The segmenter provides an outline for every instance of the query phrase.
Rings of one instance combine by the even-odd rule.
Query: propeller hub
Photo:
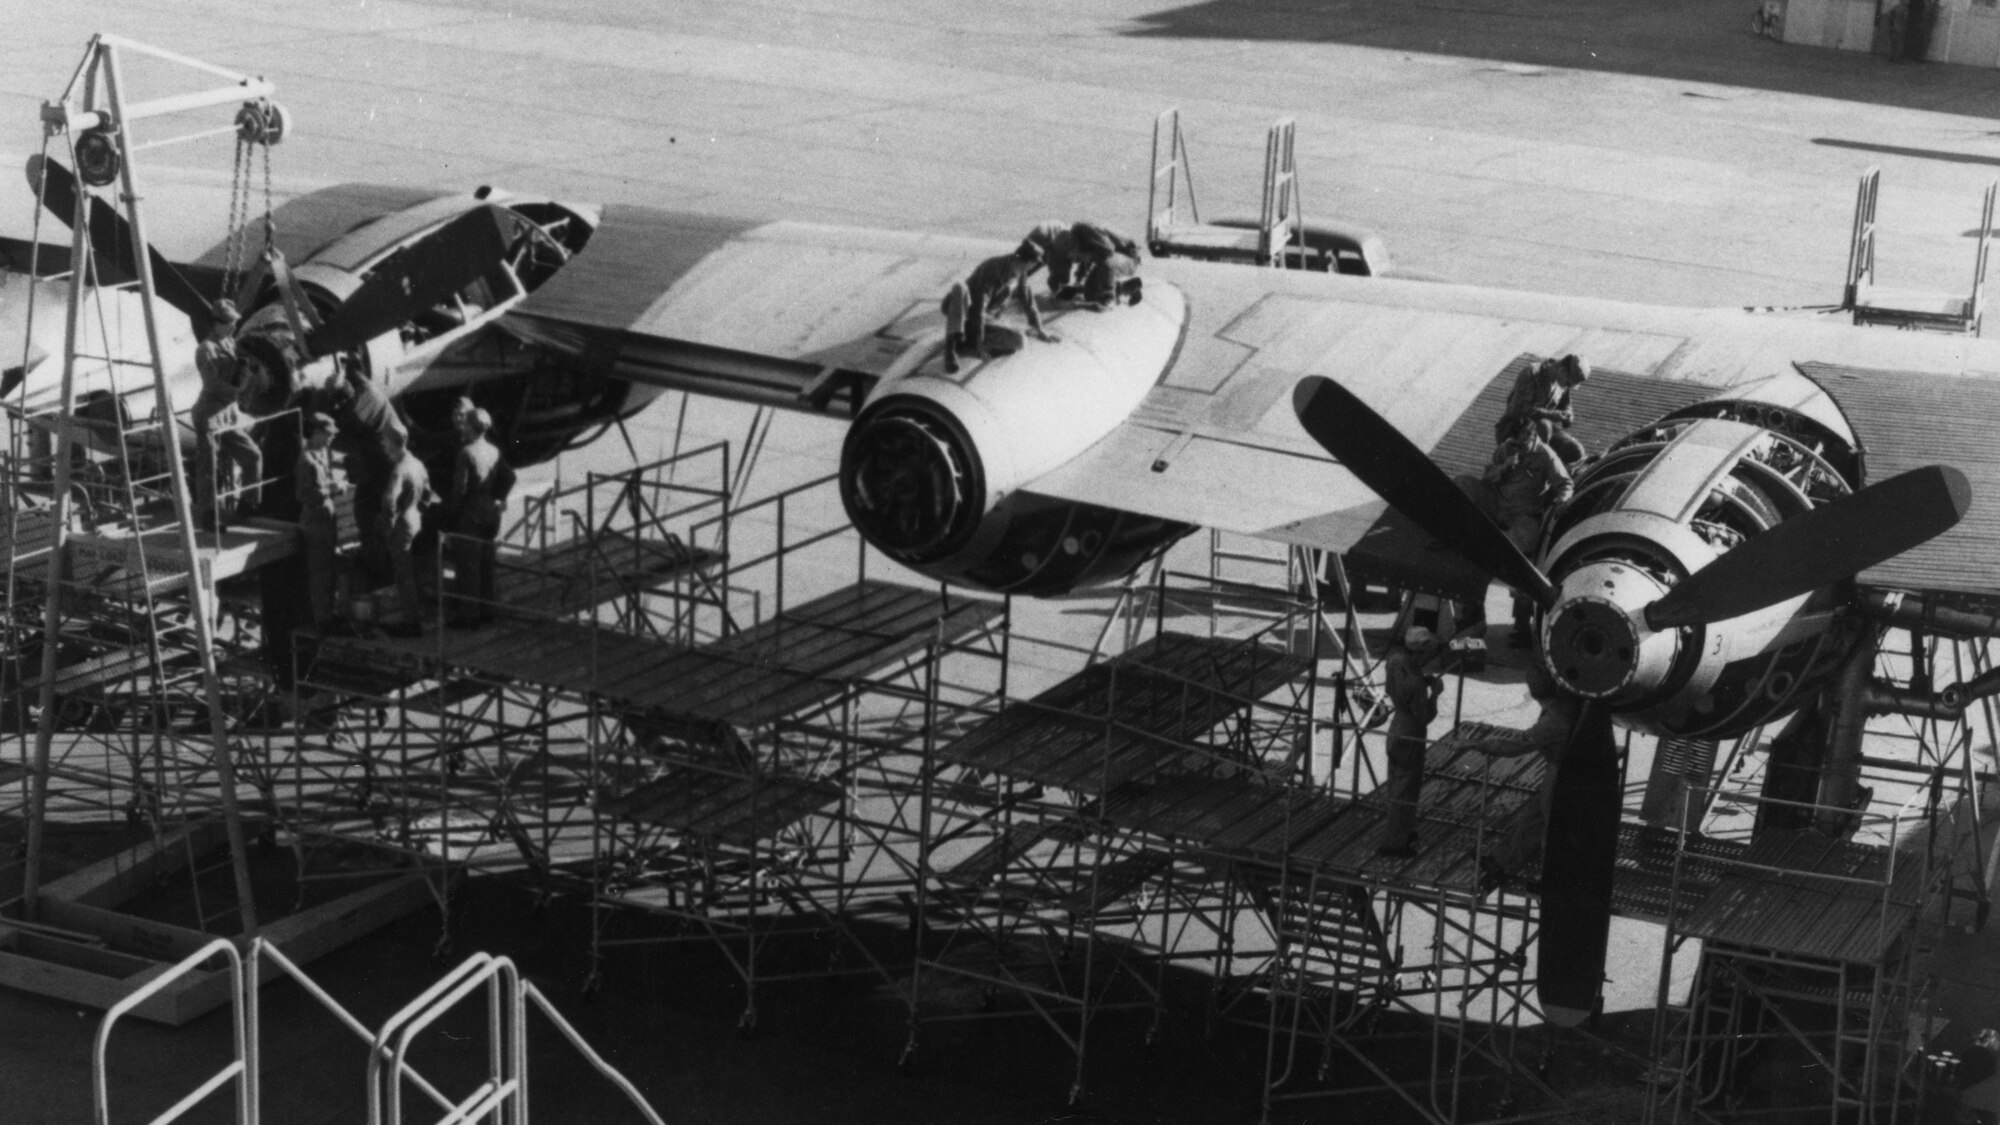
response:
[[[1621,693],[1640,694],[1657,685],[1671,669],[1679,644],[1676,632],[1653,632],[1644,623],[1642,608],[1658,597],[1664,588],[1647,572],[1619,562],[1605,561],[1586,564],[1564,577],[1556,606],[1549,612],[1545,628],[1543,656],[1549,670],[1568,691],[1587,698],[1605,698]]]

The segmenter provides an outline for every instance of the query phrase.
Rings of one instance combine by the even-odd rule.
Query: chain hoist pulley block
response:
[[[268,147],[280,142],[291,132],[291,119],[288,111],[278,102],[267,99],[244,102],[235,119],[238,140],[246,144],[260,144]]]
[[[119,177],[123,162],[113,121],[106,120],[78,135],[74,147],[78,176],[90,187],[103,187],[114,183]]]

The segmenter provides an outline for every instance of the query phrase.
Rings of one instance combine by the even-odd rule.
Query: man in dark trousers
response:
[[[1575,486],[1564,462],[1549,441],[1554,425],[1546,418],[1527,417],[1498,449],[1483,479],[1498,508],[1493,515],[1519,551],[1531,557],[1538,546],[1543,515],[1552,507],[1570,500]],[[1509,644],[1517,649],[1529,647],[1533,604],[1517,595],[1513,604],[1514,631]]]
[[[354,493],[354,513],[360,545],[360,568],[369,588],[376,588],[391,579],[393,572],[386,543],[382,507],[392,472],[408,442],[408,431],[386,394],[374,382],[352,373],[337,379],[314,399],[311,407],[334,417],[338,428],[339,445],[346,454],[346,471]]]
[[[294,471],[295,496],[301,506],[298,519],[307,571],[307,585],[315,625],[323,631],[334,625],[339,617],[336,607],[338,532],[337,499],[346,489],[334,469],[330,447],[337,427],[331,415],[315,412],[306,419],[304,448],[297,460]]]
[[[454,570],[453,591],[447,623],[454,627],[478,627],[492,622],[496,602],[494,590],[495,539],[500,531],[506,498],[514,479],[513,470],[505,464],[498,449],[486,438],[493,422],[487,410],[477,408],[458,420],[459,435],[463,444],[456,458],[449,501],[451,517],[451,552]]]
[[[983,357],[986,319],[1002,310],[1010,300],[1018,304],[1026,315],[1031,336],[1048,343],[1057,340],[1045,331],[1027,280],[1042,263],[1041,250],[1026,241],[1011,254],[993,257],[981,262],[965,280],[954,283],[943,299],[940,306],[946,320],[945,371],[958,372],[958,356]]]
[[[1388,775],[1383,788],[1388,808],[1376,853],[1390,858],[1411,858],[1416,854],[1418,805],[1423,782],[1428,726],[1435,718],[1443,680],[1426,669],[1439,648],[1436,637],[1428,628],[1411,626],[1385,658],[1386,693],[1393,712],[1387,730]]]
[[[1591,372],[1589,364],[1578,356],[1570,354],[1531,363],[1517,376],[1495,430],[1496,446],[1516,434],[1524,420],[1545,420],[1551,424],[1547,441],[1566,465],[1573,465],[1586,456],[1582,443],[1568,432],[1574,420],[1571,398],[1572,389],[1586,382]]]

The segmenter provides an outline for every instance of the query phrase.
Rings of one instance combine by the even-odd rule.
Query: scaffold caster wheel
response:
[[[583,979],[578,986],[579,993],[585,1000],[594,1000],[601,994],[603,983],[602,974],[595,970],[591,970]]]
[[[980,1012],[992,1012],[998,1005],[998,991],[991,987],[982,988],[980,1004]]]
[[[758,1017],[754,1008],[746,1008],[737,1021],[736,1028],[737,1036],[741,1039],[748,1039],[754,1037],[758,1030]]]
[[[452,938],[448,935],[440,937],[434,945],[431,954],[432,964],[443,964],[451,957],[454,946]]]
[[[1513,1115],[1517,1105],[1517,1099],[1510,1093],[1506,1093],[1497,1098],[1494,1104],[1494,1117],[1509,1117]]]
[[[1553,1052],[1544,1051],[1537,1060],[1534,1071],[1537,1078],[1543,1080],[1547,1079],[1552,1069],[1554,1059]]]
[[[1163,1028],[1157,1020],[1149,1024],[1142,1036],[1141,1045],[1142,1051],[1149,1056],[1155,1052],[1163,1037]]]
[[[1085,1091],[1082,1081],[1079,1079],[1073,1082],[1068,1092],[1067,1105],[1074,1107],[1083,1099]]]
[[[907,1077],[914,1069],[917,1047],[916,1037],[913,1035],[907,1039],[898,1058],[896,1065],[899,1072]]]

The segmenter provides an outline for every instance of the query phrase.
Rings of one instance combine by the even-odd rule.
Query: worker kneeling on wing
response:
[[[1057,338],[1045,331],[1028,283],[1031,276],[1042,264],[1042,251],[1025,242],[1011,254],[989,258],[979,264],[966,279],[953,284],[940,303],[946,322],[945,371],[958,372],[958,356],[985,357],[985,320],[1001,311],[1010,300],[1017,302],[1027,317],[1030,334],[1043,342],[1056,342]]]

